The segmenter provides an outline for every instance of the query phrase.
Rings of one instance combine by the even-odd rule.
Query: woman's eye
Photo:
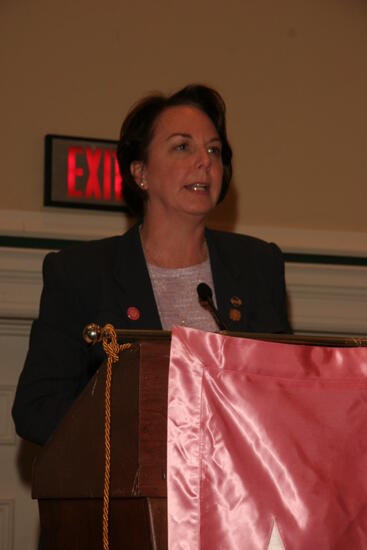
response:
[[[218,146],[211,146],[207,148],[209,153],[214,155],[215,156],[220,156],[221,154],[221,148]]]
[[[188,144],[186,143],[181,143],[179,144],[174,148],[178,151],[183,151],[187,150],[188,146]]]

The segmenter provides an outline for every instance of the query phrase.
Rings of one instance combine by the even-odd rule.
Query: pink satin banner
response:
[[[334,348],[272,343],[231,337],[184,328],[175,327],[172,337],[168,403],[168,526],[169,550],[264,550],[269,548],[273,527],[276,522],[283,547],[288,550],[367,550],[367,348]]]

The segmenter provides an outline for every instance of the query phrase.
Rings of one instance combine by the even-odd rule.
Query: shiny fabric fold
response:
[[[175,326],[172,336],[169,377],[167,461],[169,550],[267,550],[275,523],[284,548],[288,550],[361,550],[367,547],[367,348],[334,348],[274,343],[219,335]]]

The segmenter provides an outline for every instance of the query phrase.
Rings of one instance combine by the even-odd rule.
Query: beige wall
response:
[[[229,133],[235,152],[236,222],[242,224],[351,232],[367,232],[367,153],[367,3],[361,0],[208,0],[109,1],[81,0],[54,2],[47,0],[18,1],[2,0],[0,10],[1,94],[0,99],[1,209],[38,211],[42,209],[43,183],[43,135],[55,133],[116,139],[122,118],[132,102],[151,90],[171,91],[189,82],[200,81],[216,87],[224,94],[228,107]],[[221,217],[234,209],[233,203],[229,202]]]

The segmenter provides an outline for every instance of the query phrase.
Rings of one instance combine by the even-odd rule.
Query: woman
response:
[[[174,324],[184,324],[207,330],[218,330],[210,312],[199,304],[196,292],[197,283],[205,281],[213,290],[215,302],[227,327],[235,331],[285,332],[289,330],[285,301],[284,268],[281,253],[276,246],[251,237],[206,230],[207,216],[226,195],[232,174],[231,158],[232,154],[226,135],[224,102],[217,92],[204,86],[194,85],[185,88],[170,96],[151,96],[138,103],[128,115],[122,126],[118,150],[118,156],[125,199],[131,211],[140,219],[125,235],[72,247],[46,257],[43,270],[44,282],[39,317],[33,324],[28,355],[19,382],[13,409],[13,416],[19,436],[41,444],[45,442],[104,358],[100,347],[88,347],[82,337],[83,328],[92,321],[102,325],[109,322],[120,328],[151,329],[171,329]]]

